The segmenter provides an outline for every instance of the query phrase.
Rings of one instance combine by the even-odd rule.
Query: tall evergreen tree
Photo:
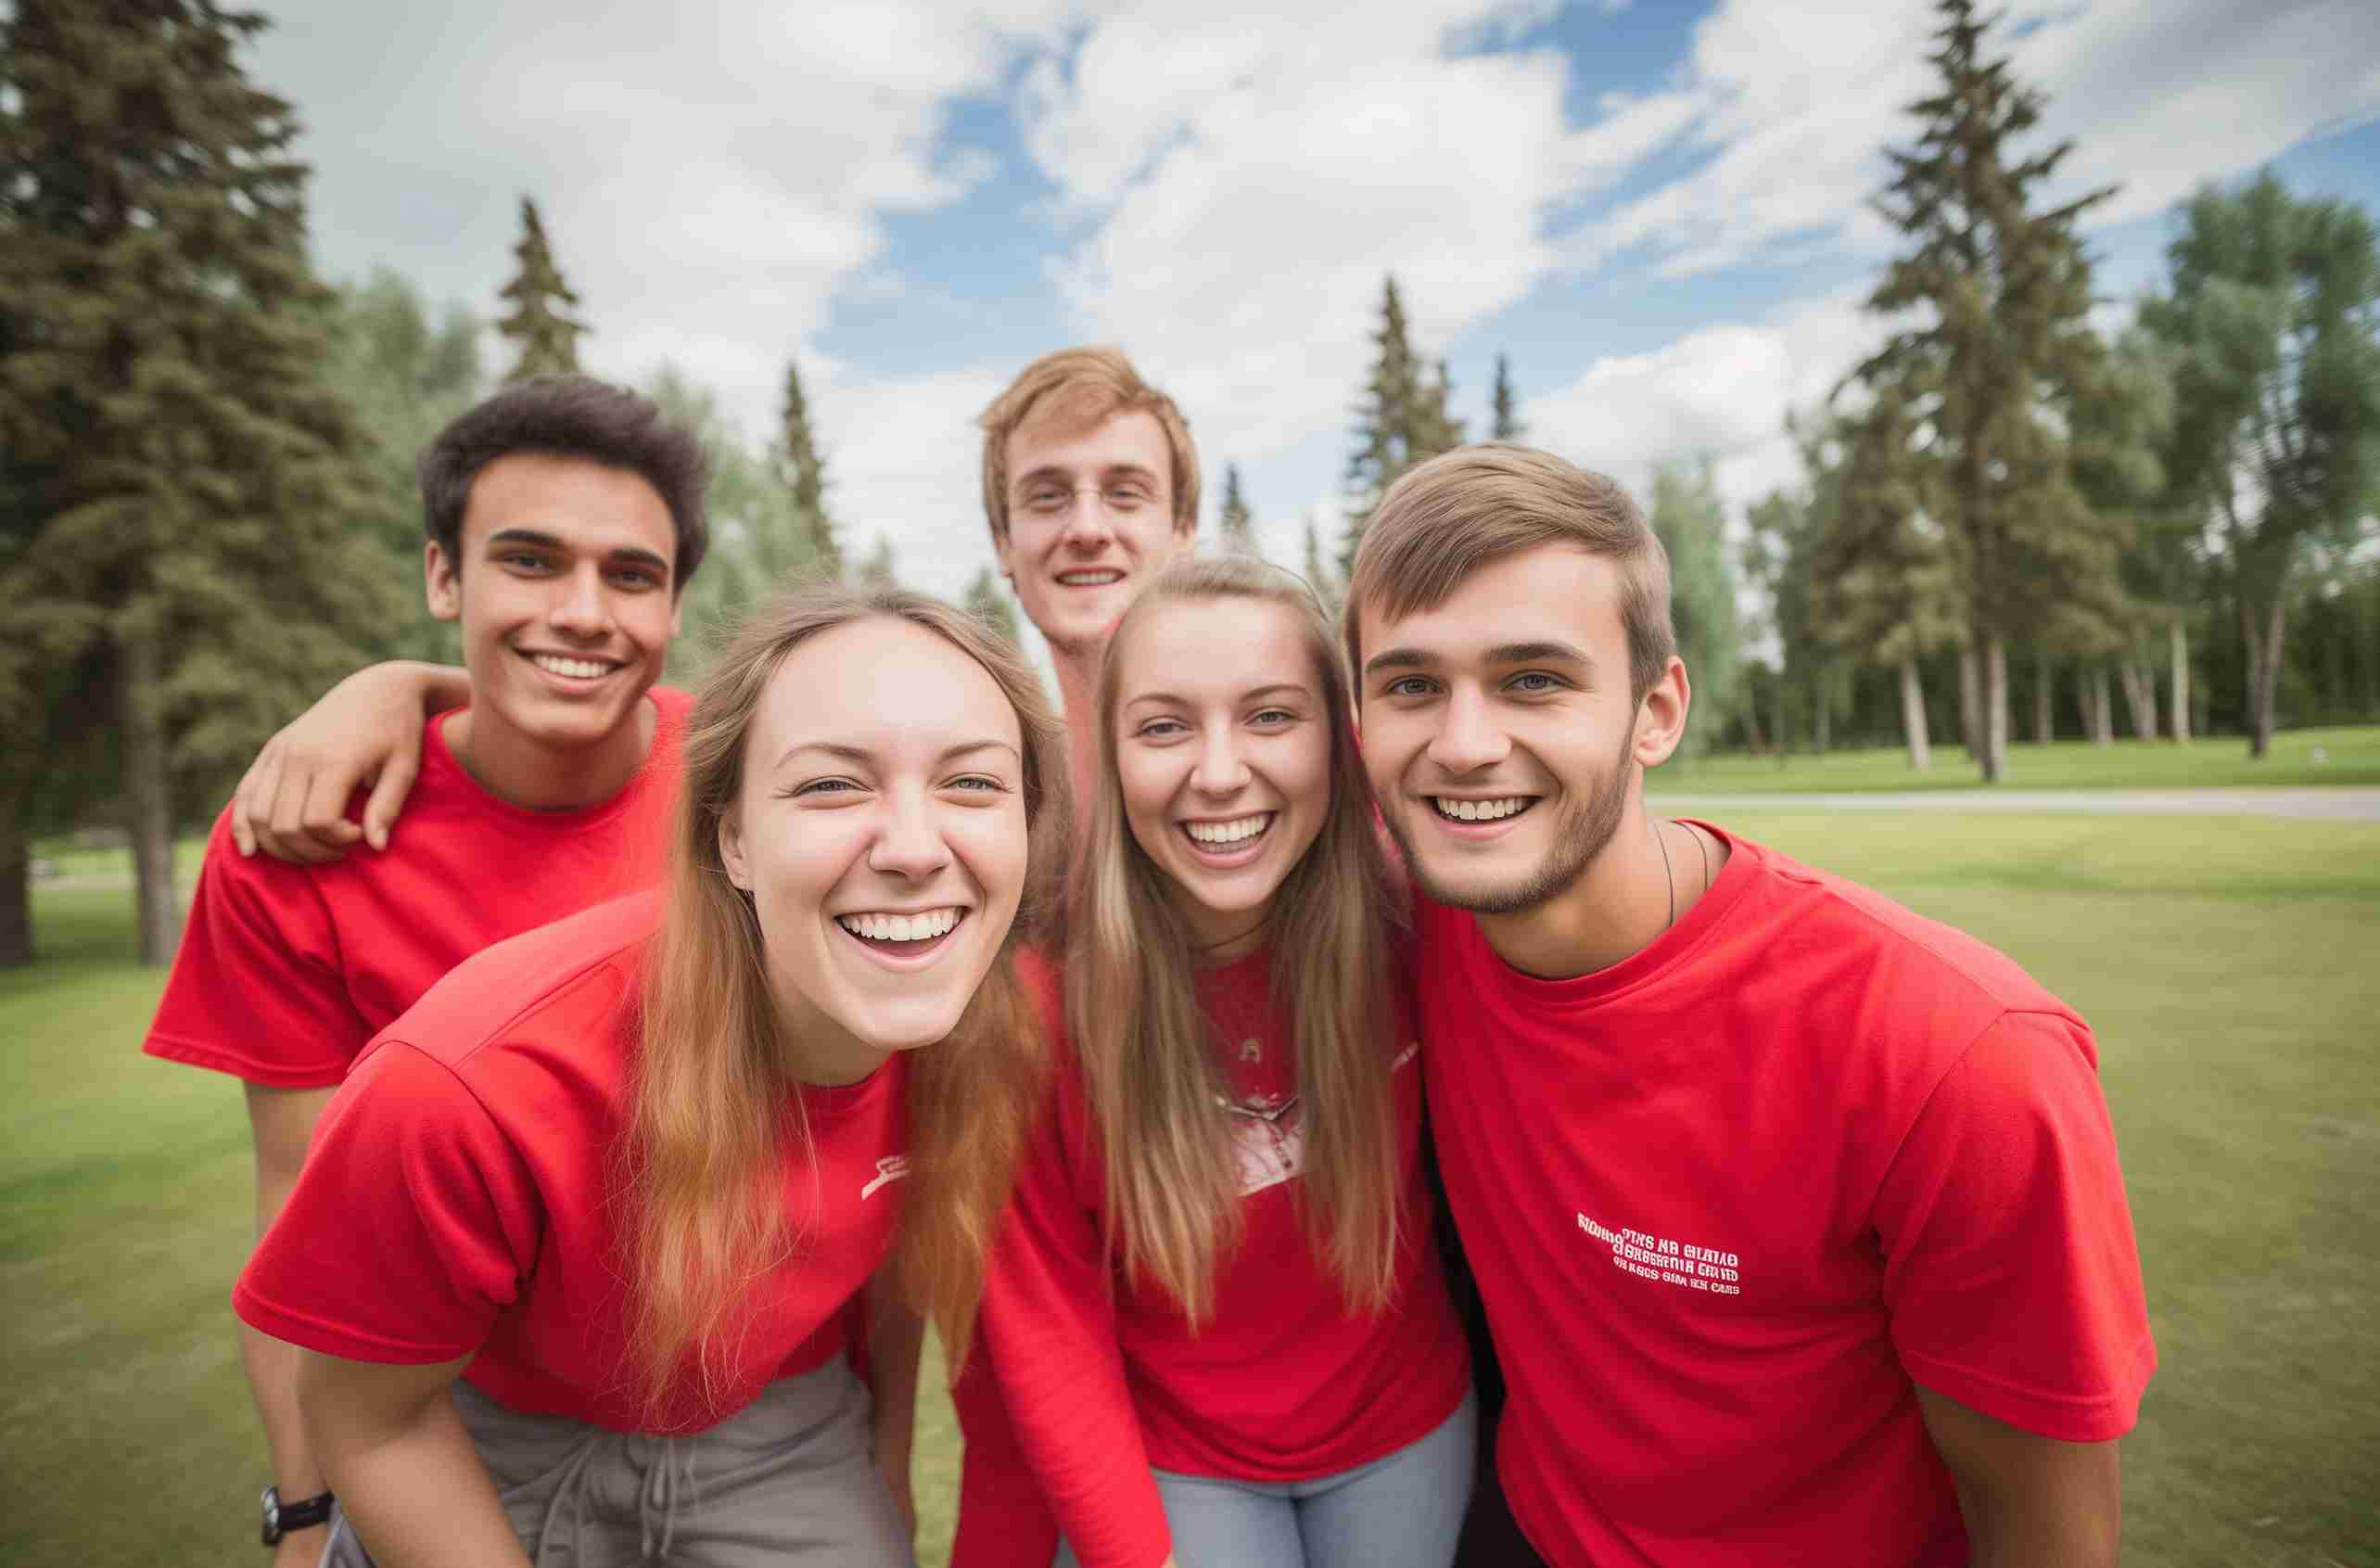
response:
[[[1225,489],[1219,521],[1222,546],[1228,553],[1252,556],[1261,555],[1254,538],[1253,512],[1244,498],[1240,473],[1235,464],[1226,464]]]
[[[2010,77],[2005,59],[1988,59],[1972,0],[1938,0],[1942,21],[1930,59],[1941,77],[1938,92],[1910,107],[1924,123],[1911,149],[1888,149],[1896,175],[1877,206],[1912,242],[1868,300],[1870,309],[1890,317],[1915,311],[1920,324],[1898,332],[1857,372],[1874,390],[1902,398],[1920,415],[1911,430],[1920,460],[1938,472],[1939,517],[1960,583],[1967,637],[1979,667],[1979,759],[1987,783],[2004,774],[2007,734],[2006,647],[2035,626],[2050,588],[2082,605],[2118,600],[2114,544],[2089,537],[2101,527],[2072,483],[2064,432],[2102,351],[2089,323],[2092,270],[2075,232],[2080,214],[2113,192],[2102,189],[2045,211],[2031,210],[2032,198],[2070,151],[2069,142],[2018,159],[2011,144],[2038,124],[2043,98]]]
[[[1813,618],[1838,650],[1856,659],[1897,673],[1903,735],[1913,771],[1929,771],[1931,750],[1920,662],[1937,650],[1958,643],[1963,619],[1948,542],[1936,517],[1939,476],[1915,450],[1915,415],[1907,402],[1890,388],[1874,404],[1833,427],[1841,467],[1834,485],[1834,502],[1812,542]]]
[[[518,346],[517,362],[505,378],[508,385],[540,376],[578,374],[577,343],[587,328],[569,312],[579,304],[579,296],[569,287],[556,262],[534,200],[524,195],[521,205],[524,234],[514,249],[518,270],[499,296],[514,307],[498,324],[499,332]]]
[[[1021,634],[1014,606],[1001,588],[997,575],[987,564],[971,580],[961,604],[966,610],[1013,645],[1021,646]]]
[[[1350,572],[1364,528],[1386,490],[1409,467],[1462,443],[1462,426],[1448,410],[1449,384],[1445,363],[1440,360],[1433,377],[1424,368],[1410,341],[1403,303],[1393,276],[1385,279],[1379,325],[1372,334],[1375,360],[1359,405],[1355,451],[1346,472],[1349,505],[1337,564],[1342,577]]]
[[[705,501],[712,538],[701,572],[685,590],[683,618],[687,634],[677,641],[670,655],[670,676],[681,682],[697,681],[723,643],[720,631],[765,596],[819,568],[810,529],[770,464],[753,453],[722,411],[717,394],[667,365],[643,389],[673,423],[694,433],[705,448],[711,474]]]
[[[171,863],[173,825],[197,785],[219,787],[282,718],[386,634],[398,601],[385,555],[358,519],[365,506],[359,432],[321,370],[331,352],[329,293],[312,274],[305,246],[304,167],[291,153],[297,128],[288,105],[250,83],[237,57],[263,19],[201,0],[124,0],[101,11],[74,0],[16,0],[0,43],[0,434],[9,457],[5,506],[13,551],[0,568],[0,665],[18,711],[62,699],[113,730],[113,767],[134,850],[140,954],[150,964],[171,959],[180,918]]]
[[[2210,516],[2234,588],[2247,661],[2246,723],[2251,758],[2265,756],[2272,731],[2291,580],[2310,541],[2345,537],[2374,504],[2380,457],[2380,266],[2371,219],[2346,202],[2295,199],[2269,172],[2234,192],[2203,189],[2187,206],[2183,231],[2170,248],[2170,289],[2143,302],[2141,325],[2176,350],[2176,412],[2166,463],[2179,491]]]
[[[1343,586],[1334,575],[1324,555],[1317,522],[1310,510],[1305,518],[1304,536],[1303,574],[1308,585],[1329,612],[1335,615],[1343,603]]]
[[[1493,406],[1492,440],[1502,442],[1517,442],[1525,439],[1527,427],[1518,416],[1516,400],[1509,378],[1508,355],[1498,353],[1492,401]]]
[[[808,533],[810,555],[829,571],[840,575],[843,565],[833,524],[824,501],[827,483],[822,458],[815,442],[796,363],[788,358],[779,437],[771,454],[780,480],[791,494]]]

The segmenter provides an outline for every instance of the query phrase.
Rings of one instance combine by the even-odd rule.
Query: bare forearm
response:
[[[296,1347],[242,1324],[240,1332],[242,1359],[266,1439],[272,1465],[272,1479],[286,1503],[310,1498],[325,1489],[324,1475],[307,1443],[297,1399],[297,1371],[301,1352]]]
[[[528,1561],[501,1505],[494,1485],[448,1396],[430,1400],[414,1419],[391,1431],[376,1434],[315,1419],[316,1444],[342,1507],[378,1568],[525,1568]]]
[[[419,661],[390,661],[386,669],[403,671],[417,680],[421,691],[425,716],[468,705],[471,694],[470,679],[467,669]]]
[[[2022,1517],[1994,1516],[1990,1511],[1966,1507],[1970,1568],[2114,1568],[2118,1561],[2118,1522],[2115,1516],[2097,1513],[2054,1515],[2028,1511]]]

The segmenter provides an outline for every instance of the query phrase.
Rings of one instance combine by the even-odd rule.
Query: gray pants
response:
[[[1243,1482],[1152,1470],[1178,1562],[1185,1565],[1228,1564],[1235,1568],[1445,1568],[1454,1558],[1472,1485],[1478,1415],[1476,1395],[1469,1391],[1454,1413],[1438,1427],[1405,1447],[1368,1463],[1317,1481],[1275,1484]],[[1071,1549],[1062,1542],[1053,1568],[1078,1568]]]
[[[812,1372],[771,1383],[755,1404],[707,1432],[672,1438],[619,1434],[566,1418],[516,1414],[464,1382],[454,1384],[453,1398],[524,1549],[537,1568],[605,1568],[655,1562],[679,1568],[758,1568],[790,1564],[863,1568],[915,1568],[911,1547],[873,1457],[870,1395],[840,1358]],[[336,1512],[321,1568],[372,1568],[371,1559],[343,1514]]]

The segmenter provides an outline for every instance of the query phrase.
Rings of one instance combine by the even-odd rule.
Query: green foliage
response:
[[[1518,417],[1516,401],[1509,379],[1508,356],[1499,352],[1492,398],[1493,418],[1491,436],[1495,441],[1516,442],[1525,440],[1528,427]]]
[[[741,616],[769,594],[823,567],[814,549],[818,531],[770,465],[753,454],[720,409],[717,395],[666,364],[643,389],[671,421],[692,431],[704,445],[711,470],[705,505],[711,533],[709,549],[695,578],[683,588],[682,636],[671,659],[672,680],[696,681]]]
[[[146,791],[155,750],[184,801],[212,800],[275,726],[389,636],[400,605],[372,528],[367,446],[347,404],[323,373],[335,355],[335,300],[312,274],[305,247],[305,167],[291,153],[297,127],[287,104],[247,81],[238,56],[262,19],[192,0],[149,0],[96,10],[60,0],[25,0],[12,8],[0,54],[0,164],[13,172],[0,198],[0,441],[10,454],[1,510],[9,547],[0,579],[0,701],[19,720],[56,702],[120,733],[119,776]]]
[[[874,549],[858,568],[857,580],[864,586],[871,588],[886,588],[898,586],[894,549],[888,537],[879,534]]]
[[[1692,750],[1713,745],[1741,699],[1741,641],[1734,576],[1726,557],[1725,511],[1708,462],[1691,465],[1665,465],[1655,474],[1650,524],[1670,556],[1674,616],[1679,652],[1686,663],[1694,696],[1686,745]]]
[[[1392,274],[1385,280],[1379,325],[1371,335],[1375,347],[1374,363],[1359,404],[1355,445],[1345,478],[1351,501],[1337,562],[1342,578],[1350,573],[1365,524],[1387,490],[1411,466],[1462,444],[1464,425],[1450,414],[1451,389],[1445,362],[1438,361],[1433,376],[1425,370],[1410,341],[1402,300]]]
[[[558,268],[534,200],[522,197],[523,235],[514,249],[517,272],[500,295],[514,307],[498,324],[499,332],[517,346],[517,361],[505,378],[508,384],[541,376],[578,374],[579,367],[575,347],[587,327],[568,312],[580,302]]]
[[[1000,587],[999,580],[992,567],[986,564],[970,581],[961,604],[965,609],[1013,645],[1021,646],[1020,628],[1014,606]]]
[[[1237,464],[1226,464],[1225,487],[1219,520],[1221,542],[1225,552],[1253,556],[1261,555],[1254,532],[1253,512],[1245,499]]]
[[[840,576],[843,565],[834,528],[825,505],[826,478],[822,458],[816,446],[796,364],[788,359],[778,440],[770,452],[770,460],[781,484],[788,491],[808,533],[809,554],[829,572]]]
[[[379,657],[460,662],[455,627],[429,618],[420,603],[421,559],[425,538],[415,465],[419,453],[444,426],[477,402],[482,390],[477,317],[460,302],[451,302],[435,317],[412,282],[383,267],[362,285],[339,290],[335,349],[325,366],[328,380],[354,411],[370,446],[366,520],[390,557],[387,570],[414,604],[399,632],[371,651]]]
[[[2206,187],[2185,208],[2183,230],[2168,250],[2172,275],[2167,291],[2142,301],[2140,324],[2171,353],[2175,409],[2163,455],[2176,498],[2210,521],[2247,631],[2246,705],[2252,749],[2262,751],[2273,720],[2289,580],[2314,542],[2344,542],[2372,506],[2380,466],[2380,264],[2370,217],[2341,201],[2295,199],[2269,172],[2234,192]]]
[[[2062,601],[2077,618],[2107,620],[2120,613],[2117,536],[2086,504],[2072,481],[2066,436],[2077,402],[2095,389],[2102,346],[2090,325],[2091,266],[2075,231],[2080,215],[2113,192],[2100,189],[2049,210],[2033,210],[2034,193],[2055,174],[2071,144],[2018,158],[2012,144],[2038,126],[2043,99],[1982,52],[1986,28],[1968,0],[1941,0],[1941,26],[1930,58],[1941,75],[1938,92],[1910,107],[1924,123],[1911,149],[1888,149],[1895,177],[1876,206],[1909,240],[1869,299],[1869,309],[1890,317],[1916,316],[1855,373],[1877,399],[1903,403],[1913,458],[1928,470],[1928,512],[1941,525],[1969,639],[1996,671],[2007,641],[2037,629],[2050,603]],[[2002,758],[1989,744],[1981,759],[1986,778],[1997,778]],[[1995,718],[1987,734],[2005,735],[2005,689]]]

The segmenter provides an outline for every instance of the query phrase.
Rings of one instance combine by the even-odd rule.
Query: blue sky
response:
[[[1448,359],[1460,412],[1482,429],[1495,355],[1508,354],[1533,440],[1640,483],[1659,462],[1708,455],[1736,505],[1794,478],[1782,416],[1820,396],[1873,338],[1858,303],[1891,244],[1865,204],[1883,181],[1882,147],[1910,134],[1903,106],[1927,86],[1925,6],[1440,0],[1298,6],[1004,0],[973,11],[912,0],[770,6],[686,0],[659,32],[650,6],[285,3],[251,64],[304,118],[319,261],[336,277],[393,265],[430,292],[489,311],[510,269],[518,195],[534,194],[594,330],[581,353],[597,373],[642,380],[668,361],[713,387],[756,437],[770,420],[785,355],[798,355],[826,442],[837,516],[856,547],[891,538],[909,580],[951,593],[988,557],[976,494],[974,415],[1025,359],[1076,341],[1116,341],[1186,406],[1215,496],[1226,460],[1242,468],[1269,555],[1293,564],[1305,516],[1330,530],[1382,273],[1395,270],[1424,351]],[[2364,0],[2246,6],[2233,0],[2014,0],[2000,43],[2049,97],[2045,134],[2075,138],[2066,188],[2120,184],[2089,228],[2111,322],[2157,274],[2177,198],[2272,163],[2296,188],[2380,207],[2380,8]]]

